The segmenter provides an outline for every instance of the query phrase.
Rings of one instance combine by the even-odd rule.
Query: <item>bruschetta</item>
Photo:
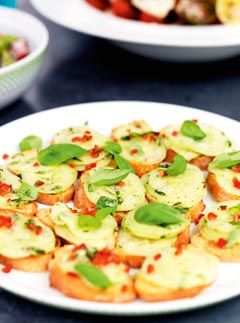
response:
[[[79,247],[69,245],[64,247],[57,252],[55,259],[51,262],[50,269],[50,284],[52,287],[57,289],[67,296],[83,300],[103,302],[110,302],[121,303],[133,301],[136,297],[132,279],[128,272],[128,268],[123,264],[116,262],[114,257],[107,249],[92,256],[83,245],[77,246]]]
[[[111,133],[111,139],[118,142],[122,148],[121,156],[127,160],[131,164],[135,171],[138,176],[141,176],[159,166],[161,162],[165,159],[166,155],[166,151],[165,147],[161,143],[160,136],[159,132],[154,132],[150,127],[145,121],[135,121],[128,124],[122,125],[118,127],[113,129]]]
[[[117,247],[116,245],[115,253],[123,262],[134,268],[139,268],[147,256],[151,254],[161,252],[159,251],[173,247],[180,248],[188,244],[190,240],[190,223],[183,215],[181,221],[176,224],[167,224],[157,225],[141,223],[135,219],[136,210],[130,212],[123,218],[118,238]],[[160,210],[158,213],[159,217],[162,215]],[[146,219],[149,215],[149,212],[146,213]]]
[[[187,247],[177,254],[175,249],[163,251],[151,256],[146,259],[136,277],[135,286],[137,292],[141,299],[148,302],[166,301],[193,297],[197,295],[213,283],[217,278],[219,270],[219,262],[217,258],[210,254],[192,247]]]
[[[240,205],[239,201],[227,201],[229,202],[218,203],[212,208],[207,211],[204,216],[200,219],[198,228],[199,228],[198,232],[193,236],[192,240],[192,244],[198,248],[203,249],[218,257],[221,260],[225,262],[240,262],[240,228],[239,224]]]
[[[207,170],[208,165],[216,155],[228,152],[233,151],[233,144],[226,136],[223,132],[212,126],[198,122],[197,120],[185,120],[182,124],[178,125],[171,125],[166,127],[161,130],[162,141],[163,145],[168,149],[166,162],[167,161],[171,162],[172,157],[177,153],[183,156],[186,160],[200,168],[202,170]]]
[[[69,202],[73,198],[74,192],[74,184],[77,178],[77,170],[73,168],[66,164],[62,164],[54,166],[42,166],[38,160],[38,151],[36,149],[18,153],[9,158],[7,166],[10,171],[17,175],[21,175],[22,181],[36,188],[38,193],[37,202],[39,202],[48,205],[53,205],[58,202]]]
[[[21,179],[17,176],[13,174],[4,167],[0,167],[0,210],[2,213],[9,214],[19,213],[23,214],[28,217],[32,217],[36,214],[38,207],[35,201],[37,198],[37,192],[35,192],[35,189],[23,183]]]
[[[86,125],[79,127],[72,127],[64,129],[55,134],[52,143],[56,144],[69,143],[79,145],[88,151],[87,153],[80,157],[69,160],[67,163],[79,171],[81,171],[95,167],[96,168],[107,166],[112,160],[112,155],[102,149],[108,138],[95,131]]]
[[[35,217],[34,219],[28,219],[20,213],[5,215],[0,212],[0,263],[6,266],[10,266],[12,268],[24,271],[35,272],[42,272],[47,270],[48,264],[53,255],[53,253],[58,244],[58,242],[53,232],[49,227],[45,225]]]
[[[168,175],[167,170],[170,165],[165,163],[158,168],[141,177],[145,187],[147,199],[151,202],[165,203],[178,209],[188,213],[189,217],[192,221],[203,211],[204,207],[203,198],[206,194],[204,175],[203,174],[198,167],[190,164],[187,164],[184,172],[180,174],[176,175]]]
[[[234,166],[227,166],[230,164],[225,164],[225,167],[223,163],[232,156],[238,154],[238,151],[233,153],[220,155],[215,158],[212,163],[209,164],[208,171],[209,171],[206,182],[208,189],[215,200],[219,202],[233,200],[240,200],[240,167],[237,160]],[[222,161],[221,163],[221,159],[225,159]],[[234,162],[231,163],[234,164]]]
[[[91,180],[96,172],[96,169],[93,169],[89,171],[84,171],[78,180],[75,191],[74,199],[74,203],[75,207],[79,209],[83,214],[96,213],[97,205],[101,199],[105,199],[106,204],[116,203],[116,212],[117,216],[121,218],[124,213],[132,210],[146,203],[147,203],[145,196],[145,190],[143,185],[140,179],[137,175],[130,173],[123,179],[113,185],[99,185],[91,184]]]
[[[111,214],[108,215],[102,219],[95,215],[83,215],[76,209],[72,209],[63,203],[57,203],[52,208],[40,209],[37,214],[41,221],[52,228],[57,236],[72,244],[79,245],[83,243],[90,249],[99,250],[106,248],[113,249],[115,246],[117,235],[117,222]]]

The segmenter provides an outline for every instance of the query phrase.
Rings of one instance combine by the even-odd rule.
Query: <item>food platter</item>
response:
[[[175,123],[179,123],[187,119],[192,119],[207,120],[209,124],[216,125],[221,125],[221,130],[238,145],[240,145],[238,141],[239,124],[238,122],[216,114],[195,109],[173,105],[147,102],[114,101],[116,102],[103,102],[68,106],[45,111],[28,116],[4,125],[0,129],[1,138],[6,138],[1,145],[0,155],[14,153],[17,149],[18,144],[20,139],[30,134],[34,134],[40,136],[46,145],[50,142],[52,135],[60,129],[76,125],[82,125],[87,121],[91,127],[106,135],[108,135],[112,128],[122,123],[126,123],[136,119],[142,119],[147,121],[154,129],[158,130],[167,124]],[[147,315],[169,313],[189,310],[211,305],[236,296],[240,294],[239,274],[240,264],[221,264],[219,277],[215,283],[196,297],[173,301],[150,303],[140,301],[136,301],[126,304],[116,304],[82,301],[66,297],[59,292],[49,287],[48,273],[27,273],[14,270],[7,274],[0,272],[0,287],[15,294],[34,301],[48,305],[69,310],[99,314],[120,315]],[[204,200],[208,207],[213,204],[213,200],[208,195]]]
[[[89,5],[83,0],[71,0],[67,1],[61,0],[54,0],[50,1],[44,0],[31,0],[32,5],[43,15],[49,19],[60,25],[78,32],[107,39],[113,42],[117,45],[130,51],[143,56],[171,61],[191,62],[198,61],[212,61],[227,58],[236,55],[240,52],[239,29],[239,25],[188,26],[170,25],[148,24],[136,21],[119,18],[112,15],[97,10]]]

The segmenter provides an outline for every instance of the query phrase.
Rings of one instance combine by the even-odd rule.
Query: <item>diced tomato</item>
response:
[[[224,248],[226,246],[227,242],[225,239],[221,238],[220,238],[216,244],[217,247],[220,248]]]
[[[34,185],[35,187],[39,187],[45,184],[44,183],[43,181],[38,181],[40,180],[36,181]]]
[[[131,155],[137,154],[138,153],[138,149],[132,149],[130,152]]]
[[[101,266],[106,265],[110,263],[118,263],[118,259],[113,252],[106,248],[102,250],[97,252],[92,260],[92,262],[93,264]]]
[[[98,9],[103,11],[107,9],[110,5],[108,1],[106,0],[86,0],[89,4]]]
[[[220,208],[222,210],[226,210],[227,208],[227,206],[225,205],[221,205]]]
[[[15,60],[20,60],[27,56],[30,52],[29,47],[26,41],[19,39],[12,44],[11,49],[12,56],[13,56]]]
[[[85,244],[83,242],[82,244],[75,246],[72,250],[72,252],[75,252],[79,250],[86,250],[87,248]]]
[[[92,207],[86,207],[81,209],[82,214],[89,215],[93,216],[96,215],[97,211],[96,207],[94,206]]]
[[[233,179],[233,183],[234,187],[240,189],[240,182],[235,176]]]
[[[73,278],[78,278],[79,277],[77,273],[69,272],[67,272],[67,275]]]
[[[125,185],[126,184],[122,181],[121,181],[117,183],[116,186],[120,187],[124,187]]]
[[[147,266],[147,273],[151,273],[154,272],[154,265],[150,264]]]
[[[6,265],[0,270],[4,273],[8,273],[12,270],[12,266],[10,265]]]
[[[95,158],[99,157],[99,155],[102,150],[102,148],[96,145],[91,149],[90,148],[89,153],[91,157]]]
[[[161,21],[162,20],[154,16],[144,12],[141,12],[139,16],[139,20],[145,22],[151,23],[155,22],[156,23],[160,23]]]
[[[75,214],[79,212],[75,209],[72,209],[71,212]]]
[[[151,143],[151,141],[155,141],[159,136],[159,132],[155,132],[153,133],[145,134],[141,135],[141,138],[145,140],[149,140]]]
[[[164,170],[160,170],[159,174],[160,174],[161,177],[164,177],[166,175],[166,171]]]
[[[70,163],[69,165],[68,163],[68,166],[74,169],[76,166],[75,165]]]
[[[178,131],[174,131],[172,132],[172,136],[173,136],[177,137],[179,133]]]
[[[96,162],[92,162],[94,163],[91,163],[85,166],[85,170],[90,170],[96,167]]]
[[[233,221],[235,222],[239,222],[240,220],[240,214],[236,214],[234,215],[233,216]]]
[[[36,162],[32,165],[35,167],[39,167],[40,166],[39,162]]]
[[[38,226],[37,226],[35,231],[36,235],[37,235],[41,234],[43,230],[42,227]]]
[[[208,212],[207,218],[210,220],[214,220],[218,217],[217,216],[215,213],[211,212],[209,214]]]
[[[237,165],[232,167],[232,171],[237,172],[235,173],[240,173],[240,165]]]
[[[194,223],[197,225],[201,219],[204,215],[205,214],[201,213],[194,219]]]
[[[113,3],[112,8],[112,10],[115,15],[121,17],[129,19],[136,19],[137,17],[137,12],[134,8],[130,3],[128,0],[117,0]]]
[[[160,259],[161,258],[161,254],[159,253],[154,256],[154,260],[156,260],[156,261]]]
[[[32,222],[31,222],[27,224],[27,228],[31,231],[32,231],[37,235],[41,234],[43,230],[42,227],[37,225]]]
[[[2,156],[3,157],[1,158],[5,160],[9,158],[9,155],[7,154],[3,154]]]
[[[10,185],[3,183],[0,182],[0,196],[3,196],[11,192],[12,188],[11,185]]]
[[[82,143],[90,141],[93,138],[90,131],[85,131],[84,135],[81,137],[77,136],[71,139],[73,140],[70,140],[74,143],[75,142],[80,142]]]
[[[0,227],[2,227],[11,228],[13,224],[12,218],[10,216],[6,216],[0,215]]]

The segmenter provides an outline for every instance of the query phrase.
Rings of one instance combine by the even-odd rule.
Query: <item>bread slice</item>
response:
[[[47,205],[51,206],[57,203],[57,202],[61,202],[66,203],[72,200],[74,195],[75,190],[73,184],[69,189],[62,193],[57,194],[53,194],[39,193],[38,195],[37,202]]]
[[[2,209],[0,207],[0,213],[1,215],[5,215],[16,214],[16,213],[21,214],[29,218],[33,218],[36,214],[38,209],[38,206],[36,202],[28,202],[30,203],[25,203],[20,206],[21,207],[14,209],[16,208]]]

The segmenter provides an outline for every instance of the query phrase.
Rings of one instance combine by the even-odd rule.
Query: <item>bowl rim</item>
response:
[[[5,16],[9,13],[13,13],[19,16],[25,17],[26,18],[30,21],[36,25],[38,25],[38,27],[43,35],[41,43],[37,45],[37,47],[32,51],[27,56],[22,59],[7,66],[3,67],[0,68],[0,76],[6,73],[10,72],[27,64],[39,56],[47,47],[49,40],[49,33],[45,25],[37,18],[30,14],[18,9],[8,8],[1,6],[0,7],[0,13],[2,12]]]
[[[239,36],[240,30],[240,25],[220,25],[198,26],[189,26],[167,25],[148,24],[143,22],[125,19],[108,14],[92,7],[83,0],[51,0],[29,0],[33,7],[44,16],[58,24],[67,28],[93,36],[108,39],[112,41],[139,45],[172,47],[189,49],[196,48],[202,49],[209,48],[231,48],[240,46],[240,40]],[[78,14],[72,16],[69,20],[69,16],[77,10]],[[56,6],[59,12],[53,10]]]

